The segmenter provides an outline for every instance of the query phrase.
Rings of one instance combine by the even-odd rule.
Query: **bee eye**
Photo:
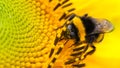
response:
[[[70,25],[69,24],[67,28],[69,29],[72,29],[72,26]]]

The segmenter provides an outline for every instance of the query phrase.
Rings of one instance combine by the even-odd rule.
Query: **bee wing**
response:
[[[94,32],[99,32],[102,33],[100,32],[105,33],[111,32],[114,28],[111,22],[106,19],[102,19],[92,18],[91,19],[96,26],[96,31]]]

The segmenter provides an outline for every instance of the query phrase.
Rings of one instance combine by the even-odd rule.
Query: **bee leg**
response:
[[[85,63],[81,63],[83,64],[74,64],[71,66],[79,68],[84,67],[85,67]]]
[[[75,62],[75,59],[69,59],[68,61],[64,63],[66,65],[71,64]]]
[[[82,59],[82,55],[88,50],[89,45],[88,44],[85,46],[80,47],[80,49],[85,49],[82,51],[81,52],[80,54],[79,52],[80,60],[84,60],[85,58],[84,56]],[[74,51],[78,50],[79,48],[78,49],[74,49]]]
[[[85,48],[85,46],[81,46],[81,47],[74,48],[73,51],[79,51]]]
[[[70,54],[72,55],[70,56],[78,56],[82,54],[82,51],[79,52]]]
[[[59,41],[63,40],[64,39],[68,39],[68,36],[66,35],[66,31],[62,31]]]
[[[91,55],[95,52],[96,48],[93,44],[90,45],[92,48],[93,49],[85,54],[83,59],[84,59],[88,56],[86,55]]]
[[[95,49],[95,47],[92,43],[94,42],[95,38],[95,36],[93,35],[89,36],[86,36],[86,40],[87,38],[86,42],[88,43],[86,47],[83,52],[84,53],[87,51],[89,46],[92,47],[92,50],[86,53],[83,58],[82,60],[84,60],[88,54],[89,55],[90,55],[94,53]]]
[[[89,44],[87,44],[84,49],[83,53],[85,53],[87,50],[89,46]]]
[[[80,68],[85,66],[85,63],[79,64],[80,63],[76,64],[73,64],[77,61],[74,59],[69,59],[68,61],[63,64],[67,65],[72,64],[73,68],[75,67],[76,68]]]

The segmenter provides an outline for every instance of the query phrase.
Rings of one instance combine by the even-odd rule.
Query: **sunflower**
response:
[[[120,59],[119,50],[120,46],[119,45],[119,26],[119,19],[118,19],[120,15],[119,12],[119,5],[120,1],[118,0],[111,1],[105,0],[106,1],[94,0],[88,0],[90,1],[84,0],[0,0],[0,68],[47,68],[49,65],[54,67],[55,68],[61,68],[65,67],[69,68],[72,66],[68,65],[63,65],[70,56],[69,55],[71,52],[72,47],[70,48],[69,49],[69,44],[73,43],[75,41],[71,40],[65,45],[68,45],[64,47],[64,44],[65,40],[63,40],[56,45],[57,46],[54,45],[56,37],[56,35],[60,36],[61,30],[62,29],[54,30],[57,28],[63,25],[68,17],[73,13],[77,14],[77,15],[81,16],[87,13],[90,16],[100,18],[105,18],[111,21],[115,27],[115,30],[111,33],[106,34],[104,41],[100,43],[95,45],[97,48],[96,52],[92,55],[87,57],[85,60],[79,62],[83,62],[87,64],[85,68],[107,68],[105,67],[114,68],[120,68],[119,63]],[[54,52],[56,52],[61,49],[59,48],[63,48],[63,49],[60,54],[57,55],[54,53],[49,58],[51,49],[54,49]],[[56,59],[55,63],[51,63],[51,61],[54,62]]]

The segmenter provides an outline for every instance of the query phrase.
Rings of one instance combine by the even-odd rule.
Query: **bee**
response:
[[[74,14],[71,14],[63,25],[63,26],[56,28],[59,29],[65,27],[67,28],[64,30],[62,30],[61,35],[60,37],[56,37],[55,42],[54,40],[54,45],[57,45],[58,42],[64,39],[67,40],[67,41],[71,39],[74,40],[74,44],[71,45],[75,45],[75,48],[72,50],[77,53],[72,53],[71,56],[79,56],[80,58],[79,60],[81,60],[85,59],[87,55],[90,55],[94,53],[96,49],[96,46],[95,48],[94,43],[98,43],[102,41],[104,37],[104,34],[110,32],[114,29],[113,25],[106,19],[99,19],[89,16],[87,15],[89,14],[82,15],[84,16],[79,16],[73,13]],[[75,60],[73,59],[71,60],[70,60],[66,62],[65,61],[65,65],[70,64],[75,62]],[[82,64],[74,64],[71,66],[78,67],[82,67],[86,65]],[[86,52],[89,47],[90,47],[93,49],[89,51],[90,52],[85,53]],[[86,43],[86,46],[79,47],[82,43]],[[61,52],[62,48],[59,48],[57,54],[59,54]],[[51,56],[54,51],[54,49],[52,49],[50,54],[49,57],[51,57]],[[82,59],[81,57],[80,54],[81,56],[84,52],[85,54],[84,53],[84,57]]]

